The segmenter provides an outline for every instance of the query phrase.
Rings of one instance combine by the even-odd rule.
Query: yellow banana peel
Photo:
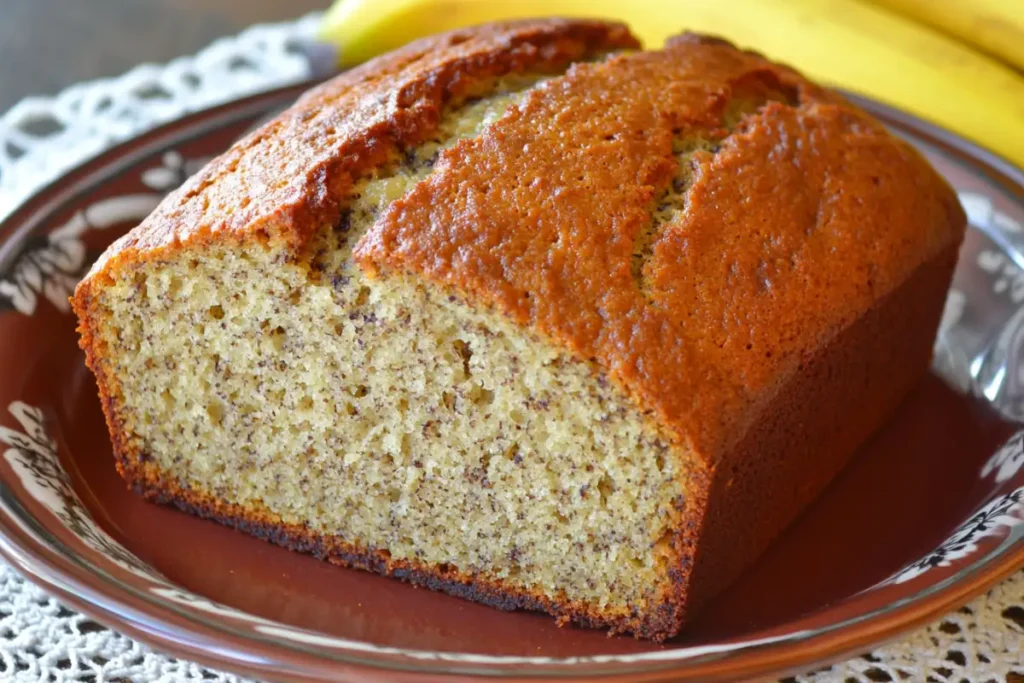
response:
[[[1020,0],[872,0],[877,4],[887,8],[912,20],[935,28],[981,51],[1003,60],[1020,70],[1024,71],[1024,3]]]

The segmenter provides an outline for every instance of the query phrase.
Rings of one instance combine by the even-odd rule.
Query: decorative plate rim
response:
[[[717,677],[770,673],[834,660],[917,627],[960,605],[1024,566],[1024,525],[1013,526],[999,544],[954,573],[891,603],[811,629],[792,628],[829,608],[798,617],[787,624],[716,643],[662,649],[634,654],[594,655],[567,658],[493,655],[398,648],[331,636],[332,650],[313,649],[318,633],[287,627],[308,634],[310,647],[237,628],[159,596],[126,585],[77,554],[35,522],[35,516],[10,509],[21,504],[7,482],[0,479],[0,554],[23,573],[75,608],[137,639],[212,665],[263,677],[284,671],[305,679],[332,680],[343,669],[478,676],[547,677],[628,674],[712,674]],[[180,140],[195,138],[292,99],[316,82],[309,81],[239,99],[188,115],[123,142],[64,173],[19,205],[0,225],[0,236],[15,225],[15,231],[0,240],[0,266],[5,266],[17,244],[51,214],[88,189],[100,185],[138,161]],[[1024,172],[998,156],[932,124],[863,97],[847,94],[856,104],[926,140],[971,160],[974,168],[989,175],[989,168],[1018,187],[1024,187]],[[125,603],[125,594],[145,604],[145,609]],[[258,643],[269,650],[257,653],[251,644]],[[757,636],[781,630],[777,635]]]

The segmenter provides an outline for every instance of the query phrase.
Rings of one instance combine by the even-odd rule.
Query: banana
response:
[[[1019,69],[1024,70],[1024,5],[1018,0],[871,0],[879,5],[919,22],[933,27],[998,58],[1002,59]]]
[[[541,16],[602,17],[624,20],[648,47],[659,47],[666,37],[686,29],[719,35],[797,68],[817,80],[859,92],[912,113],[958,133],[1024,167],[1024,76],[948,37],[862,0],[629,0],[357,0],[339,0],[324,16],[320,37],[338,45],[344,65],[357,63],[424,35],[488,21]]]
[[[350,66],[397,47],[417,38],[452,29],[499,20],[557,16],[573,18],[613,18],[626,19],[636,35],[649,44],[662,41],[667,34],[656,24],[643,25],[654,18],[656,6],[665,8],[672,0],[640,0],[646,11],[633,13],[626,11],[616,0],[338,0],[328,10],[321,23],[320,37],[339,46],[341,66]]]

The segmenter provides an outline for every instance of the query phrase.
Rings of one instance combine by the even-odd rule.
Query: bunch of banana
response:
[[[987,38],[997,34],[996,28],[975,34],[988,51],[1014,60],[1024,60],[1024,40],[1014,39],[1024,25],[1024,11],[1014,8],[1021,0],[669,0],[337,0],[324,17],[320,37],[338,45],[343,66],[353,65],[424,35],[494,20],[546,16],[615,18],[625,21],[648,47],[659,46],[666,37],[686,29],[719,35],[800,69],[813,78],[873,97],[934,122],[1024,166],[1024,74],[962,42],[920,22],[926,15],[933,26],[967,27],[958,17],[988,12],[985,16],[1001,16],[1010,26],[1010,39]]]
[[[1024,4],[1019,0],[873,0],[877,4],[886,7],[913,20],[930,26],[1024,71]]]

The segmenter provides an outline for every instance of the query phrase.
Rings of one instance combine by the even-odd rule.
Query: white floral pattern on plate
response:
[[[86,248],[80,237],[88,230],[103,230],[117,225],[141,221],[154,209],[166,193],[180,186],[186,179],[209,161],[208,157],[185,159],[176,151],[172,150],[162,155],[161,164],[146,169],[140,174],[143,184],[153,189],[153,193],[134,193],[102,199],[77,212],[66,222],[41,239],[27,239],[28,248],[19,256],[10,270],[0,281],[0,302],[4,302],[22,314],[33,316],[37,307],[40,293],[59,310],[66,313],[70,312],[69,298],[87,266]]]
[[[60,462],[56,442],[48,433],[43,410],[19,401],[9,405],[9,412],[22,427],[22,433],[0,425],[0,441],[12,447],[4,453],[4,457],[28,493],[54,515],[64,527],[90,548],[126,570],[157,583],[149,589],[155,595],[205,612],[230,617],[253,624],[276,625],[272,622],[231,607],[217,603],[168,583],[165,578],[111,537],[97,525],[79,498],[66,471]]]
[[[185,159],[177,150],[169,150],[162,155],[161,160],[162,164],[147,169],[142,172],[140,178],[143,184],[159,192],[168,193],[181,185],[192,175],[202,168],[210,161],[211,157],[202,157]]]
[[[995,250],[984,250],[979,253],[977,261],[979,267],[993,277],[992,291],[997,294],[1006,293],[1014,304],[1019,304],[1024,301],[1024,271],[1010,258],[1005,253]]]
[[[980,475],[983,479],[995,472],[995,483],[1000,484],[1011,480],[1024,465],[1024,432],[1019,432],[998,449],[982,468]]]
[[[0,298],[22,314],[31,315],[35,312],[40,294],[61,311],[70,312],[68,298],[82,275],[86,262],[86,248],[80,238],[89,229],[104,229],[131,220],[141,220],[156,206],[162,195],[149,193],[118,196],[101,200],[76,213],[66,222],[34,245],[30,244],[0,282]]]
[[[878,585],[899,584],[915,578],[936,567],[950,567],[954,561],[961,560],[971,556],[978,550],[977,542],[983,538],[1005,535],[1011,527],[1024,523],[1024,486],[1015,490],[993,498],[959,526],[952,535],[930,553],[905,567]],[[980,469],[979,477],[984,479],[995,473],[995,483],[1000,484],[1011,480],[1024,463],[1024,430],[1016,433],[1001,446]]]
[[[937,567],[950,567],[956,562],[974,555],[978,550],[978,541],[984,538],[1002,536],[1012,527],[1024,522],[1024,487],[1020,487],[1016,490],[998,497],[988,503],[958,527],[950,537],[932,552],[907,566],[881,585],[902,583],[912,580]]]
[[[128,571],[145,578],[165,582],[164,578],[149,565],[139,559],[111,537],[97,525],[80,500],[65,469],[59,460],[56,443],[47,431],[43,411],[19,401],[10,404],[9,411],[24,431],[20,432],[0,426],[0,441],[12,447],[4,453],[4,457],[28,493],[61,521],[62,525],[89,547]]]

